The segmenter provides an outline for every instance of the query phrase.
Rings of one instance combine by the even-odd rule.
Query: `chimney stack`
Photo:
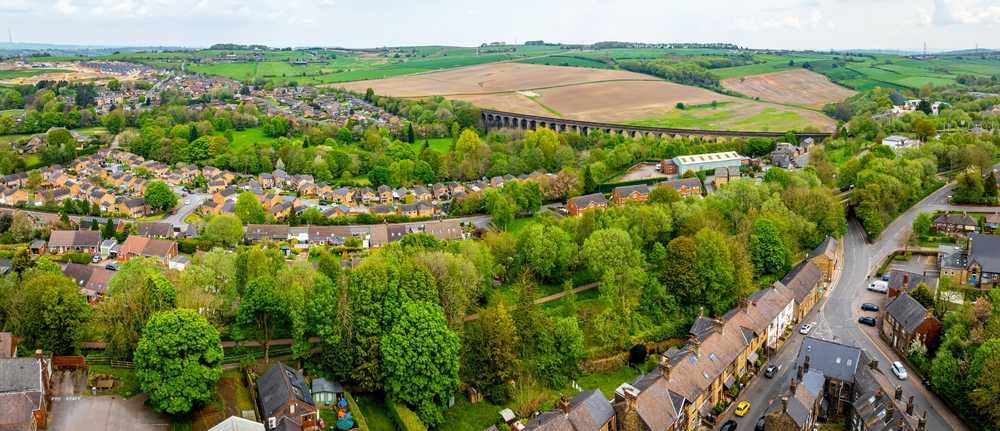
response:
[[[804,364],[803,371],[804,373],[809,371],[811,358],[810,355],[806,355],[804,360]]]
[[[793,378],[790,383],[790,391],[794,397],[794,395],[797,387],[797,380]]]
[[[906,413],[909,415],[913,415],[914,405],[914,395],[913,397],[912,395],[908,397],[908,399],[906,407]]]
[[[888,424],[891,420],[895,413],[895,403],[890,399],[886,399],[886,406],[885,423]]]
[[[923,415],[918,421],[917,431],[924,431],[926,428],[927,416],[927,412],[926,409],[923,413]]]
[[[894,397],[896,401],[897,400],[901,401],[902,399],[902,387],[898,385],[897,385],[895,389],[895,393]]]
[[[787,413],[788,401],[788,397],[782,397],[781,399],[782,407],[782,411],[783,413]]]
[[[904,271],[903,276],[902,289],[907,289],[909,285],[909,273],[905,272]]]
[[[876,360],[872,360],[869,365],[869,367],[873,370],[877,370],[878,368],[879,362]]]
[[[570,412],[570,404],[568,399],[563,395],[561,395],[559,401],[559,407],[565,414],[569,414]]]
[[[803,367],[804,366],[800,365],[798,366],[797,367],[796,378],[800,380],[803,378]]]
[[[662,355],[659,362],[658,367],[664,379],[669,379],[671,369],[671,365],[670,360],[666,355]]]

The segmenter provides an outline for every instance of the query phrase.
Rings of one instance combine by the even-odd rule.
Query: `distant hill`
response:
[[[0,57],[10,57],[40,55],[56,55],[63,56],[84,55],[88,56],[93,55],[105,55],[117,52],[157,51],[168,50],[190,50],[194,48],[178,47],[139,47],[117,46],[89,45],[54,44],[22,42],[8,43],[10,42],[0,42]]]

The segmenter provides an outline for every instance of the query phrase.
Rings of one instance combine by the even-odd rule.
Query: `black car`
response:
[[[865,316],[867,317],[860,317],[858,320],[859,323],[870,326],[876,326],[877,323],[875,318]]]
[[[865,311],[870,311],[875,312],[879,311],[879,307],[877,305],[870,303],[865,303],[861,305],[861,309]]]
[[[773,378],[779,370],[779,367],[774,365],[769,365],[771,366],[766,367],[764,375],[768,378]]]
[[[755,427],[755,431],[765,431],[765,417],[763,416],[761,417],[760,417],[756,423]]]
[[[118,267],[116,263],[110,263],[105,266],[105,269],[113,271],[117,271]]]
[[[724,423],[720,429],[720,431],[735,431],[737,428],[737,423],[733,420],[729,420]]]

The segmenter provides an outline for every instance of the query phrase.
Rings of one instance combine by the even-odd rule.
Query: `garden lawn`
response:
[[[394,431],[396,428],[381,397],[377,395],[369,394],[356,394],[352,393],[353,396],[364,416],[371,431],[379,430]]]
[[[414,151],[419,154],[425,143],[426,142],[432,150],[446,155],[450,150],[453,143],[453,139],[449,137],[444,138],[439,138],[417,139],[412,143],[410,144]]]

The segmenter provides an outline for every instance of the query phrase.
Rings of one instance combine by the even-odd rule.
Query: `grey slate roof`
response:
[[[970,235],[969,250],[969,264],[977,263],[982,266],[982,272],[993,273],[1000,273],[1000,236],[979,234],[974,233]]]
[[[889,302],[885,307],[885,313],[893,317],[906,332],[911,333],[923,322],[927,314],[927,309],[911,296],[904,292]]]
[[[899,270],[892,270],[890,273],[890,278],[888,282],[888,287],[907,291],[911,291],[916,288],[916,286],[922,282],[932,288],[937,285],[937,280],[933,277],[926,276],[926,275]],[[904,278],[906,282],[904,284]]]
[[[808,257],[811,259],[818,256],[824,255],[831,258],[834,257],[837,244],[837,240],[830,236],[827,236],[824,241],[811,252]]]
[[[782,284],[791,289],[797,303],[801,303],[813,290],[818,285],[822,279],[822,270],[811,260],[806,260],[791,271],[781,280]]]
[[[629,196],[634,193],[637,193],[642,196],[646,196],[649,194],[650,190],[648,186],[644,184],[638,184],[640,185],[622,186],[617,187],[612,191],[620,196],[625,197]]]
[[[289,401],[296,399],[314,406],[312,395],[301,374],[283,363],[278,362],[266,371],[257,381],[258,394],[263,414],[270,417],[276,410]]]
[[[609,401],[605,398],[599,388],[580,393],[569,402],[569,412],[565,413],[560,409],[544,412],[535,418],[525,427],[525,431],[597,431],[614,416],[614,411]]]
[[[569,199],[579,208],[586,208],[592,204],[597,205],[607,205],[608,202],[605,196],[601,193],[594,193],[592,194],[579,196]]]
[[[0,393],[39,391],[41,390],[41,373],[39,360],[33,357],[23,357],[21,358],[12,358],[0,360]]]
[[[796,365],[804,365],[806,355],[810,357],[810,370],[816,370],[828,377],[844,381],[853,381],[856,372],[862,362],[868,362],[861,349],[809,336],[804,339],[796,361]]]
[[[795,393],[790,397],[788,405],[788,415],[803,429],[812,417],[812,411],[816,398],[820,396],[825,382],[825,376],[820,372],[814,369],[810,369],[809,371],[804,373],[802,380],[796,387]]]
[[[336,393],[343,393],[343,388],[341,384],[337,382],[328,380],[323,378],[317,378],[312,380],[312,392],[315,393],[325,392]]]

